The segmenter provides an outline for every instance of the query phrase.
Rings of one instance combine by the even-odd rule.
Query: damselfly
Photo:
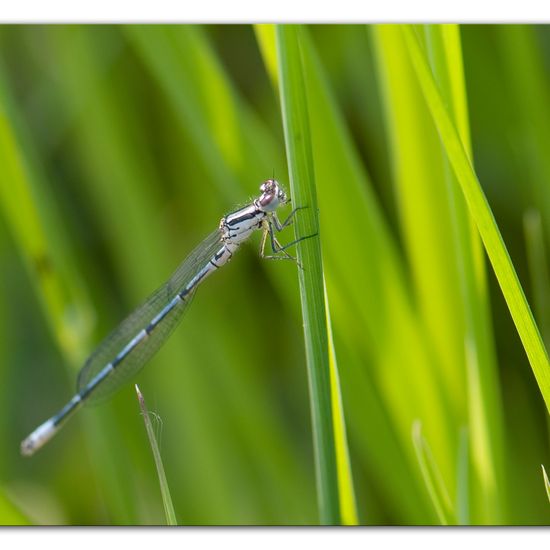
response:
[[[294,209],[283,223],[278,218],[275,210],[289,202],[285,191],[275,179],[269,179],[260,186],[261,194],[249,204],[223,217],[217,230],[210,234],[182,263],[167,282],[156,291],[118,326],[99,346],[88,359],[78,375],[77,392],[61,410],[33,431],[21,444],[22,455],[30,456],[52,438],[66,421],[85,403],[97,402],[112,394],[137,373],[162,345],[180,320],[198,286],[205,278],[228,262],[241,245],[257,230],[262,230],[260,254],[263,258],[282,259],[294,259],[285,250],[304,238],[298,239],[284,246],[279,243],[275,234],[290,224],[298,208]],[[273,253],[270,257],[263,254],[268,237]]]

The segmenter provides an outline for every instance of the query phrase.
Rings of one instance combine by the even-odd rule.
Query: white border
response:
[[[187,548],[192,549],[214,548],[228,550],[272,550],[303,548],[327,549],[342,548],[354,550],[398,548],[410,550],[462,550],[466,547],[470,550],[491,548],[527,548],[531,550],[546,549],[548,545],[548,529],[532,528],[376,528],[213,528],[67,528],[63,529],[41,528],[9,529],[0,531],[0,540],[4,548],[28,547],[61,550],[97,550],[98,546],[113,548],[117,543],[133,550],[160,548],[167,550]]]
[[[203,0],[196,2],[181,0],[130,1],[122,0],[95,0],[91,2],[79,2],[63,0],[18,0],[14,2],[4,1],[0,12],[0,22],[11,23],[33,22],[54,23],[86,22],[91,23],[124,22],[134,23],[161,22],[171,23],[198,22],[221,23],[258,22],[311,22],[320,23],[343,22],[550,22],[550,3],[543,0],[532,0],[491,2],[475,0],[446,1],[422,0],[388,0],[373,2],[357,0],[339,0],[335,2],[280,0],[253,2],[249,0]]]
[[[289,1],[255,2],[236,0],[215,2],[204,0],[200,2],[157,0],[153,2],[98,0],[83,3],[54,0],[19,0],[15,2],[5,2],[0,11],[0,23],[107,23],[111,22],[148,23],[158,22],[173,23],[312,22],[316,23],[349,22],[550,22],[550,3],[539,0],[523,0],[519,2],[498,3],[464,0],[455,3],[420,0],[385,0],[381,2],[362,2],[358,0],[341,0],[331,3]],[[182,544],[191,548],[217,548],[245,550],[292,548],[306,544],[321,548],[332,548],[343,543],[347,550],[395,547],[426,550],[432,549],[463,550],[466,543],[469,550],[485,547],[527,547],[531,550],[547,547],[548,529],[486,529],[324,528],[294,528],[262,529],[220,528],[122,529],[80,528],[55,529],[47,528],[0,530],[0,541],[5,548],[13,548],[27,543],[33,547],[62,549],[97,550],[99,544],[110,547],[118,539],[133,550],[148,549],[162,545],[163,549],[182,548]]]

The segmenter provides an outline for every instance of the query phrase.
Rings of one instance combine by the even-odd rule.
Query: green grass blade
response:
[[[278,173],[283,173],[285,167],[270,134],[266,132],[253,112],[239,97],[200,27],[192,26],[183,27],[150,25],[144,26],[124,26],[125,33],[164,90],[182,127],[191,135],[198,153],[204,159],[207,173],[221,195],[229,202],[234,201],[244,188],[249,192],[256,192],[258,183],[266,178],[266,166]]]
[[[438,365],[436,375],[440,377],[442,388],[448,397],[449,408],[455,417],[463,413],[464,376],[462,371],[464,362],[464,323],[459,292],[457,261],[449,252],[453,244],[452,210],[445,183],[446,173],[438,137],[422,99],[414,74],[407,58],[399,27],[394,25],[381,25],[374,28],[378,57],[378,68],[383,86],[385,110],[395,187],[396,200],[398,204],[401,232],[412,273],[412,282],[421,320],[432,344]]]
[[[414,392],[426,397],[416,402],[417,412],[408,419],[406,436],[410,442],[410,427],[415,418],[421,419],[446,483],[455,498],[457,444],[456,427],[458,422],[463,423],[466,415],[464,373],[464,322],[459,290],[458,259],[448,253],[453,249],[452,207],[445,184],[445,170],[440,143],[428,113],[407,55],[399,27],[392,25],[377,25],[369,32],[374,41],[386,125],[401,226],[401,233],[412,274],[411,280],[416,304],[417,338],[425,340],[433,358],[430,362],[417,356],[414,361],[414,371],[407,376],[413,379],[419,378],[418,367],[424,363],[432,366],[422,379],[422,387]],[[405,366],[400,365],[397,371],[401,380],[405,379]]]
[[[469,439],[468,429],[463,427],[460,431],[460,438],[458,450],[457,471],[457,495],[456,499],[457,521],[458,525],[468,525],[471,523],[470,516],[470,504],[469,506],[470,495],[469,486],[470,488]]]
[[[390,497],[405,521],[432,522],[431,506],[426,502],[421,480],[417,475],[416,460],[410,442],[410,424],[421,409],[423,420],[430,424],[430,434],[438,440],[438,450],[444,445],[449,432],[442,413],[433,414],[434,410],[440,411],[444,404],[438,391],[431,363],[422,344],[424,340],[410,302],[409,289],[403,276],[401,258],[379,202],[339,106],[326,71],[310,33],[302,29],[301,46],[311,127],[319,206],[323,229],[322,250],[336,341],[339,345],[342,384],[351,438],[377,476],[386,479]],[[400,334],[401,346],[388,345],[388,334]],[[410,382],[408,400],[403,399],[403,378]]]
[[[50,222],[56,216],[44,216],[44,210],[54,208],[50,191],[39,177],[16,126],[17,115],[9,93],[0,74],[0,179],[0,206],[28,270],[42,304],[51,330],[68,364],[73,366],[78,365],[88,351],[88,340],[92,323],[92,314],[76,275],[67,273],[67,269],[73,269],[71,258],[67,256],[62,248],[63,238],[57,233]]]
[[[277,44],[281,103],[293,205],[306,207],[296,219],[295,228],[297,236],[317,235],[301,242],[297,248],[298,261],[305,267],[299,270],[299,278],[309,383],[320,520],[322,524],[340,524],[338,480],[331,397],[330,372],[321,251],[320,245],[318,212],[307,106],[302,69],[299,41],[299,29],[295,26],[277,26]]]
[[[262,56],[263,61],[272,84],[275,89],[278,85],[278,70],[277,61],[276,40],[275,25],[271,24],[258,24],[253,26],[256,37]]]
[[[338,369],[332,327],[328,297],[325,284],[324,293],[326,313],[329,354],[330,378],[334,433],[338,479],[341,523],[345,525],[358,525],[358,520],[351,467],[346,432],[346,427]]]
[[[541,465],[543,476],[544,483],[546,491],[547,496],[550,503],[550,482],[547,475],[544,465]]]
[[[412,430],[412,437],[420,468],[430,497],[438,518],[442,525],[450,525],[456,523],[455,516],[450,498],[439,469],[435,461],[431,451],[423,435],[420,421],[416,421],[413,425]]]
[[[0,489],[0,525],[21,526],[31,525],[32,521],[11,501],[2,489]]]
[[[167,524],[173,526],[178,525],[168,485],[160,452],[149,414],[144,398],[136,383],[135,387],[148,438],[150,443],[158,476]]]
[[[329,343],[329,353],[331,380],[331,393],[334,431],[338,477],[341,518],[343,524],[356,525],[358,521],[349,455],[339,376],[330,315],[328,298],[325,285],[324,291],[327,316],[327,331]],[[273,86],[277,91],[278,85],[276,34],[274,25],[255,25],[255,32],[266,68]]]
[[[514,183],[518,191],[529,207],[540,209],[544,221],[550,219],[550,188],[547,184],[550,174],[550,162],[547,152],[550,146],[550,133],[548,123],[550,112],[549,81],[546,55],[543,44],[544,30],[533,25],[517,25],[498,25],[494,29],[494,47],[499,60],[506,60],[502,63],[503,79],[506,84],[506,101],[513,127],[506,129],[515,136],[511,142],[521,157],[521,177]],[[546,239],[550,239],[550,226],[545,223]]]
[[[472,498],[476,500],[476,522],[489,524],[502,523],[501,505],[504,482],[502,475],[502,414],[499,396],[499,381],[496,367],[485,270],[481,241],[469,214],[459,186],[446,158],[444,156],[447,200],[450,207],[451,245],[455,255],[459,283],[458,287],[464,322],[462,338],[465,345],[465,357],[472,461],[476,478],[473,484]],[[459,28],[455,25],[425,25],[424,32],[430,63],[444,100],[450,107],[450,112],[470,160],[472,158]]]
[[[423,51],[413,28],[406,25],[403,30],[409,53],[425,98],[440,135],[451,165],[460,184],[471,214],[476,224],[519,335],[547,407],[550,411],[550,371],[547,353],[513,265],[493,215],[462,142],[438,89]]]
[[[544,232],[540,212],[534,209],[531,209],[525,213],[523,218],[526,247],[533,297],[535,316],[540,327],[543,338],[546,345],[550,344],[550,294],[548,286],[550,279],[550,275],[548,270],[547,257],[545,246]]]

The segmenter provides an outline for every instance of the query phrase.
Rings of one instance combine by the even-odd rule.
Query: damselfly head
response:
[[[286,193],[280,184],[275,179],[268,179],[259,187],[262,193],[257,202],[264,211],[274,211],[281,205],[285,204],[289,201]]]

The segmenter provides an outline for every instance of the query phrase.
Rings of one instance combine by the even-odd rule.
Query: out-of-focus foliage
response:
[[[271,28],[231,26],[1,26],[0,31],[0,383],[0,524],[165,524],[157,473],[131,383],[108,403],[85,410],[33,459],[22,459],[19,441],[70,397],[80,363],[108,331],[166,279],[188,252],[217,225],[222,214],[253,197],[261,181],[272,176],[289,184]],[[319,208],[319,231],[359,522],[363,524],[435,524],[441,521],[477,524],[548,524],[550,513],[540,465],[549,463],[547,413],[541,393],[435,127],[399,26],[335,26],[300,27],[298,34]],[[318,522],[309,397],[296,267],[290,262],[262,262],[256,252],[259,237],[199,290],[181,326],[137,379],[151,411],[160,418],[157,439],[176,516],[182,524],[309,524]],[[549,156],[550,28],[527,26],[414,27],[414,32],[485,193],[543,337],[548,338]]]

